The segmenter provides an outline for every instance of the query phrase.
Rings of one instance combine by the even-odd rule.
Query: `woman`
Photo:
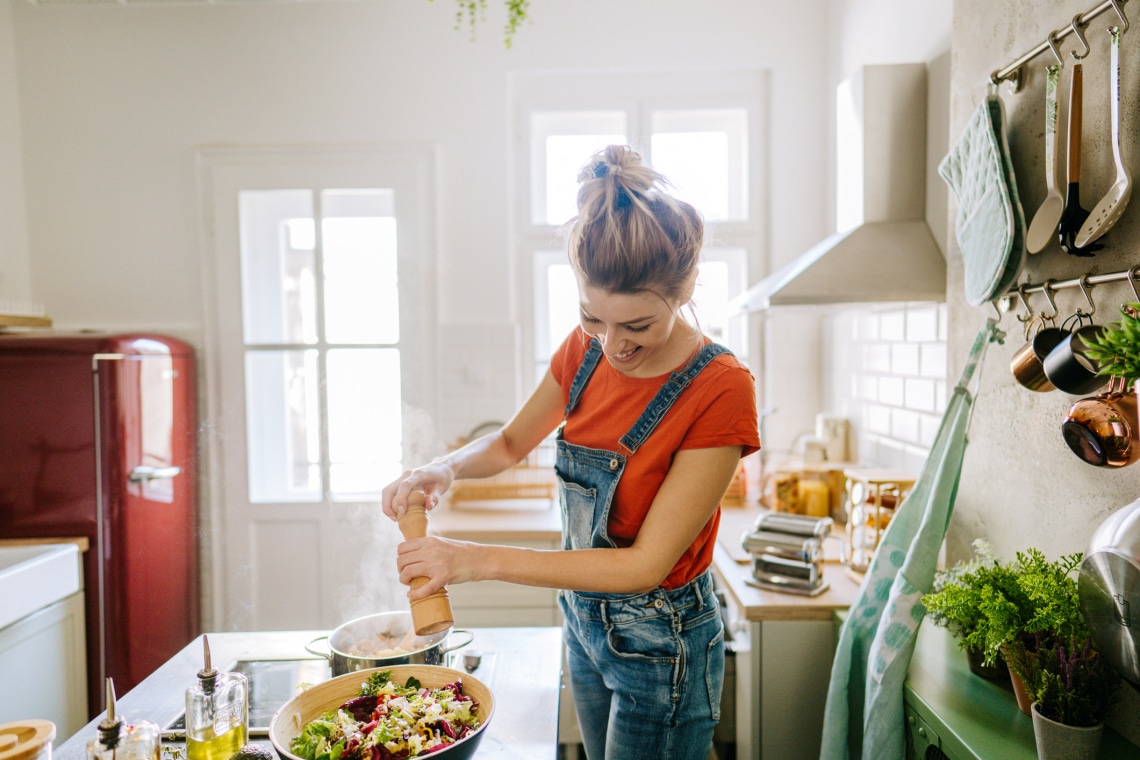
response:
[[[455,479],[493,476],[518,462],[557,427],[557,470],[563,519],[563,547],[559,552],[483,545],[431,537],[405,541],[397,551],[401,582],[422,576],[431,579],[408,596],[419,599],[448,584],[490,579],[559,589],[571,683],[588,758],[707,758],[719,712],[724,663],[723,632],[709,572],[719,519],[719,504],[742,457],[759,449],[754,389],[748,369],[679,316],[695,289],[704,222],[693,207],[666,194],[664,179],[627,146],[610,146],[594,156],[579,176],[578,210],[570,234],[569,253],[579,288],[581,325],[559,347],[540,386],[506,426],[403,476],[383,490],[383,510],[392,518],[404,510],[409,492],[422,489],[432,506]]]

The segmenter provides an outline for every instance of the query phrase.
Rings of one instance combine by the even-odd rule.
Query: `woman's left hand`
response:
[[[408,586],[414,578],[423,577],[429,579],[423,585],[408,592],[408,598],[412,600],[421,599],[450,584],[479,580],[477,554],[480,545],[432,536],[404,540],[397,548],[397,564],[400,582]]]

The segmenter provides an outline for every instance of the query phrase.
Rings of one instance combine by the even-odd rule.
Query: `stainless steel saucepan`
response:
[[[410,664],[447,665],[446,654],[470,644],[475,635],[466,629],[449,629],[427,636],[415,636],[411,614],[407,611],[392,611],[365,616],[342,624],[329,635],[315,638],[306,647],[307,652],[328,659],[334,676],[372,668]],[[321,641],[326,642],[327,652],[313,647]],[[457,634],[458,644],[449,640],[451,634]]]

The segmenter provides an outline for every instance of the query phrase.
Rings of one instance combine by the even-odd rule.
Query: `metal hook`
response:
[[[1088,56],[1091,51],[1089,44],[1086,39],[1083,31],[1090,23],[1081,19],[1081,14],[1078,14],[1073,17],[1071,24],[1073,32],[1084,47],[1084,53],[1078,54],[1075,50],[1070,52],[1075,59],[1080,60]]]
[[[1078,278],[1078,285],[1090,308],[1089,312],[1083,312],[1079,306],[1076,310],[1077,315],[1085,314],[1084,315],[1090,317],[1096,312],[1095,302],[1093,302],[1089,288],[1091,287],[1088,282],[1089,275],[1087,273]]]
[[[1017,315],[1017,319],[1024,324],[1030,322],[1034,317],[1032,309],[1028,301],[1026,290],[1025,291],[1027,283],[1020,283],[1017,288],[1017,292],[1022,304],[1026,310],[1026,316]]]
[[[1059,312],[1053,296],[1053,290],[1052,285],[1054,281],[1051,279],[1047,279],[1042,286],[1042,290],[1053,310],[1052,315],[1047,315],[1042,311],[1041,315],[1044,319],[1054,319],[1058,316]]]
[[[1129,29],[1129,22],[1123,11],[1122,5],[1128,0],[1110,0],[1113,8],[1121,21],[1122,25],[1120,29],[1121,35]]]
[[[1128,280],[1136,297],[1136,301],[1140,304],[1140,290],[1137,285],[1137,280],[1140,279],[1140,264],[1130,269],[1128,275]]]
[[[1046,41],[1060,65],[1063,69],[1065,61],[1059,47],[1059,43],[1056,30],[1049,32],[1049,34]]]

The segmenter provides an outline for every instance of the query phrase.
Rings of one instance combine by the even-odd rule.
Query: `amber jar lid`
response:
[[[56,727],[50,720],[28,719],[0,725],[0,760],[31,760],[42,754],[46,746],[50,749],[50,745],[56,734]]]

